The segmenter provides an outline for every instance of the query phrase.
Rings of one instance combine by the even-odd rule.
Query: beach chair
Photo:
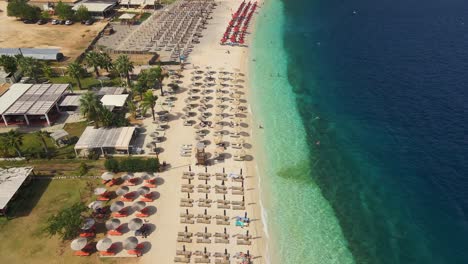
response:
[[[215,222],[217,223],[215,224],[220,225],[230,225],[230,222],[228,221],[219,220]]]
[[[250,240],[237,240],[237,245],[250,245],[252,244]]]
[[[136,255],[138,257],[142,255],[142,252],[140,250],[134,249],[132,250],[127,250],[127,253],[130,255]]]
[[[194,224],[195,222],[194,220],[190,219],[182,218],[180,221],[180,223],[187,224]]]
[[[230,264],[230,261],[225,259],[216,259],[215,262],[215,264]]]
[[[190,263],[190,259],[186,257],[174,257],[174,262],[179,263]]]
[[[195,258],[195,263],[210,263],[210,259],[208,258]]]
[[[134,201],[135,197],[133,196],[123,196],[119,199],[124,202],[130,202]]]
[[[220,238],[216,238],[215,241],[215,243],[218,243],[229,244],[229,240],[228,239]]]
[[[124,233],[120,232],[119,228],[115,229],[117,230],[109,230],[107,233],[107,235],[112,236],[120,236]]]
[[[245,206],[233,206],[232,209],[235,210],[245,210]]]
[[[146,195],[140,199],[140,201],[147,202],[153,202],[154,200],[150,195]]]
[[[76,256],[90,256],[90,253],[89,252],[81,251],[75,251],[74,254]]]
[[[211,242],[211,240],[209,239],[197,239],[196,241],[197,243],[201,243],[210,244]]]
[[[81,237],[87,237],[85,238],[94,237],[95,235],[95,233],[93,232],[83,232],[78,235]]]

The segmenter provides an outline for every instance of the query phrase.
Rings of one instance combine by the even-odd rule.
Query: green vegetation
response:
[[[34,80],[34,83],[38,83],[40,77],[46,75],[51,74],[51,70],[47,63],[38,60],[30,57],[25,57],[21,55],[17,55],[13,56],[2,55],[0,58],[0,66],[3,66],[6,72],[13,73],[20,69],[24,75],[30,77]]]
[[[0,66],[2,66],[3,67],[5,72],[10,73],[14,73],[18,70],[18,66],[16,60],[16,58],[12,56],[3,55],[1,56],[0,57]]]
[[[106,160],[104,164],[105,168],[109,171],[116,172],[124,171],[129,172],[155,172],[159,171],[159,160],[156,158],[143,159],[137,158],[127,158],[119,160],[111,158]]]
[[[75,17],[77,21],[85,21],[90,19],[91,17],[91,15],[88,10],[86,6],[82,5],[81,4],[75,14]]]
[[[81,136],[81,135],[87,126],[88,125],[87,122],[83,121],[82,122],[68,123],[65,124],[63,129],[69,133],[71,137],[77,137]]]
[[[72,6],[66,4],[61,1],[59,1],[55,7],[54,10],[55,10],[55,14],[61,19],[68,20],[70,20],[74,18],[74,11],[72,10]]]
[[[7,10],[7,15],[22,19],[35,20],[39,19],[41,15],[41,11],[39,7],[32,6],[27,3],[27,0],[13,0],[8,3]]]
[[[130,61],[129,57],[126,55],[120,55],[116,60],[114,66],[115,70],[121,75],[125,76],[127,84],[127,87],[131,85],[130,80],[130,74],[133,70],[134,69],[134,65],[132,61]]]
[[[142,13],[138,12],[125,11],[127,12],[118,12],[116,16],[112,19],[112,22],[119,22],[123,21],[119,19],[120,16],[125,13],[135,14],[135,16],[133,20],[134,21],[138,24],[140,24],[150,17],[152,13],[146,12]]]
[[[63,240],[70,240],[78,236],[81,224],[83,219],[82,214],[88,209],[82,202],[77,202],[72,205],[68,207],[62,209],[56,214],[48,218],[47,223],[45,230],[50,236],[58,235]]]
[[[88,75],[88,76],[80,78],[80,82],[82,87],[82,89],[86,90],[90,89],[94,87],[101,87],[101,82],[95,78],[91,76]],[[53,77],[48,80],[52,83],[70,83],[75,87],[79,87],[77,82],[76,79],[72,78],[68,76],[60,76],[58,77]],[[102,85],[105,86],[117,86],[121,85],[121,81],[119,77],[114,77],[116,78],[111,78],[110,80],[106,80],[102,81]]]
[[[149,110],[147,109],[151,110],[153,121],[155,121],[155,111],[154,109],[156,105],[156,102],[158,98],[156,95],[154,95],[152,91],[147,91],[143,96],[141,104],[143,114],[144,113],[145,113]]]
[[[80,90],[82,90],[81,78],[85,76],[86,72],[85,69],[82,68],[80,64],[76,62],[73,62],[69,64],[67,68],[68,70],[68,76],[74,79],[76,82]]]
[[[148,90],[154,88],[159,87],[161,92],[161,95],[163,95],[162,84],[162,82],[167,75],[167,74],[163,72],[162,68],[158,65],[157,67],[146,70],[144,70],[139,74],[138,78],[138,82],[134,89],[139,95],[140,93],[140,98],[142,98],[142,94]]]

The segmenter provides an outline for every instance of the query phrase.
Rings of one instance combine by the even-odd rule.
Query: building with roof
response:
[[[30,176],[33,172],[33,167],[15,167],[17,168],[0,169],[0,215],[5,215],[9,204],[11,200],[13,200],[22,186],[27,184],[30,180]]]
[[[102,155],[116,153],[125,153],[129,155],[132,149],[135,136],[135,127],[102,128],[95,128],[89,125],[85,130],[80,137],[74,148],[77,156],[78,156],[80,151],[86,150],[87,152],[95,150],[101,151]]]
[[[66,4],[73,6],[75,4],[81,0],[30,0],[28,3],[28,4],[39,7],[40,8],[43,10],[51,10],[49,9],[53,7],[60,1],[61,1]]]
[[[59,100],[65,96],[69,92],[71,88],[69,84],[21,84],[17,83],[12,85],[0,98],[0,114],[5,125],[8,126],[13,124],[18,125],[45,124],[45,123],[50,126],[53,120],[57,118],[60,111],[58,107]]]
[[[126,104],[127,100],[129,96],[128,94],[124,94],[120,95],[104,95],[101,99],[102,104],[106,107],[110,107],[113,110],[121,110]]]
[[[106,106],[110,110],[120,110],[124,107],[129,96],[126,92],[126,89],[123,87],[103,87],[92,90],[100,99],[104,106]],[[79,110],[81,94],[67,94],[59,104],[61,111],[75,111]]]
[[[120,0],[120,5],[129,8],[139,8],[154,7],[157,5],[158,1],[154,0]]]
[[[91,15],[92,16],[98,18],[104,18],[109,16],[113,14],[114,13],[114,9],[117,5],[117,0],[84,0],[77,3],[73,6],[73,10],[76,11],[78,10],[80,6],[85,6]]]
[[[0,48],[0,56],[2,55],[13,56],[22,54],[25,57],[31,57],[39,60],[54,61],[59,61],[63,59],[64,55],[60,53],[59,49],[49,48]]]

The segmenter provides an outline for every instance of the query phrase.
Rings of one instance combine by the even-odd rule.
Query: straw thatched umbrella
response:
[[[114,178],[114,174],[110,172],[106,172],[102,174],[101,177],[102,179],[108,181],[108,180],[112,180]]]
[[[98,187],[100,188],[95,188],[94,193],[96,195],[101,195],[107,192],[107,189],[102,187]]]
[[[82,230],[87,230],[91,229],[94,225],[95,224],[95,220],[91,218],[86,218],[84,221],[82,226],[81,227]]]
[[[132,205],[132,209],[137,210],[135,211],[140,211],[144,208],[146,207],[146,203],[142,201],[138,201],[136,202]]]
[[[137,192],[141,195],[145,195],[149,193],[150,191],[151,190],[147,187],[143,186],[143,187],[138,188]]]
[[[105,225],[108,230],[113,230],[117,229],[120,225],[121,223],[119,219],[118,219],[112,218],[114,219],[111,219],[107,221],[106,221]]]
[[[143,226],[143,220],[140,218],[134,218],[130,220],[128,224],[128,228],[133,231],[135,231],[139,229]]]
[[[157,132],[152,132],[150,135],[150,137],[155,138],[159,136],[159,133]]]
[[[113,212],[117,212],[123,209],[124,207],[124,203],[121,201],[117,201],[112,204],[111,203],[110,210]]]
[[[81,250],[86,247],[87,243],[87,239],[83,237],[81,237],[72,241],[70,247],[71,245],[71,249],[77,251]]]
[[[220,144],[222,141],[222,135],[219,135],[215,137],[214,140],[215,144]]]
[[[99,240],[96,245],[96,249],[99,251],[106,251],[110,248],[112,244],[112,240],[109,238],[104,238],[100,240]]]
[[[120,196],[123,195],[124,195],[129,192],[129,187],[127,186],[123,186],[119,187],[116,191],[116,194]]]
[[[88,208],[95,210],[100,209],[98,208],[103,208],[104,206],[104,202],[100,201],[95,201],[91,202],[88,206]]]
[[[125,239],[123,243],[123,248],[126,250],[132,250],[136,248],[138,244],[138,240],[137,238],[132,236]]]

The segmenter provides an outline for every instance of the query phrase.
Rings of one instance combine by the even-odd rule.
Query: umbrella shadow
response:
[[[121,224],[119,228],[119,231],[124,234],[130,232],[130,230],[128,226],[128,223],[123,223],[125,224]]]
[[[246,155],[244,158],[245,161],[253,161],[254,159],[252,155]]]
[[[246,123],[240,123],[240,127],[244,128],[248,128],[250,126]]]
[[[163,185],[165,182],[164,178],[160,177],[156,178],[156,184],[159,185]]]
[[[152,198],[155,200],[159,199],[160,197],[160,193],[156,191],[154,191],[150,193]]]
[[[113,253],[114,252],[117,254],[123,251],[124,250],[123,245],[123,243],[121,242],[114,242],[112,245],[113,249]]]
[[[153,215],[157,213],[157,208],[154,206],[147,206],[146,209],[147,207],[147,211],[149,215]]]
[[[252,145],[248,143],[244,143],[243,146],[245,149],[251,149],[252,147]]]
[[[146,254],[147,253],[151,250],[152,246],[150,242],[146,241],[139,244],[143,246],[143,249],[141,251],[142,254]]]

